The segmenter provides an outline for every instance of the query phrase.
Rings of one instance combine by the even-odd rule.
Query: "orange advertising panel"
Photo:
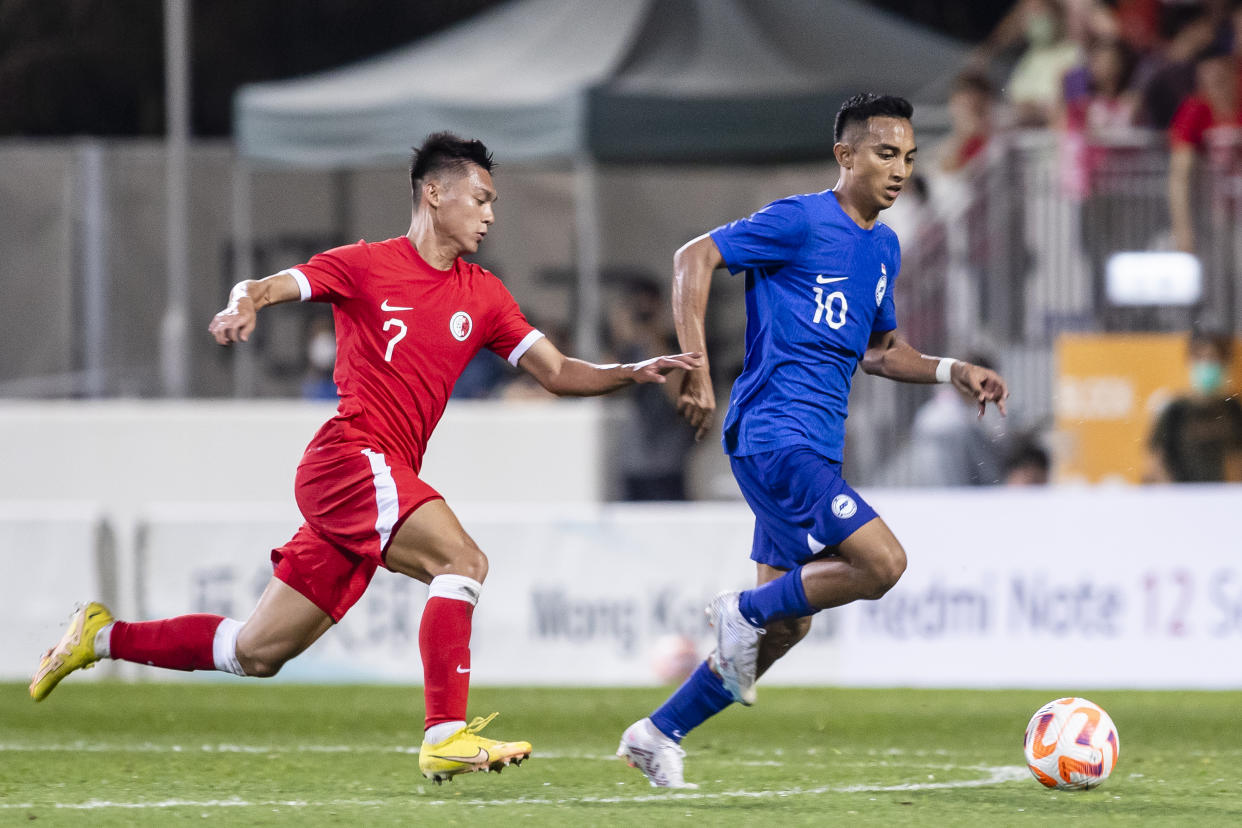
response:
[[[1057,374],[1053,393],[1057,439],[1056,481],[1061,482],[1139,482],[1144,465],[1148,436],[1159,410],[1173,397],[1188,389],[1187,334],[1140,334],[1068,335],[1059,336],[1056,347]],[[1233,360],[1232,389],[1242,388],[1242,359]],[[1235,345],[1235,354],[1242,354],[1242,349]]]

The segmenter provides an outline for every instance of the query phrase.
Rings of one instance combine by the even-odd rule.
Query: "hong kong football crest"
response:
[[[840,519],[848,519],[855,515],[857,511],[857,503],[853,498],[846,494],[839,494],[831,501],[831,509],[834,515]]]
[[[455,339],[459,341],[465,341],[469,336],[472,330],[473,324],[470,315],[464,311],[459,311],[454,313],[450,320],[449,325],[450,332]]]
[[[881,304],[885,294],[887,285],[887,273],[885,264],[881,263],[880,268],[881,275],[876,287],[876,292],[875,296],[877,307]]]

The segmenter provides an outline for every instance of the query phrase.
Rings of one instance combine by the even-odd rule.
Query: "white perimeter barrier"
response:
[[[773,669],[766,682],[780,684],[1049,687],[1072,691],[1094,687],[1242,688],[1242,494],[1237,486],[1152,488],[867,492],[907,549],[910,567],[899,585],[880,601],[864,602],[819,614],[813,634]],[[473,677],[478,684],[648,684],[657,681],[650,660],[668,635],[689,635],[705,653],[709,639],[701,608],[716,590],[751,584],[750,515],[743,505],[524,507],[465,504],[457,509],[464,525],[489,556],[492,566],[475,618]],[[244,616],[268,577],[267,550],[290,537],[297,515],[241,509],[168,506],[148,510],[140,566],[143,616],[156,617],[195,610]],[[344,622],[281,673],[290,679],[421,681],[416,631],[426,587],[381,571],[369,592]]]
[[[0,502],[0,605],[5,611],[5,632],[0,637],[0,678],[10,680],[29,679],[39,662],[42,652],[57,642],[75,602],[95,597],[114,602],[116,595],[115,549],[101,510],[93,504],[74,501]],[[97,677],[111,669],[91,671]]]

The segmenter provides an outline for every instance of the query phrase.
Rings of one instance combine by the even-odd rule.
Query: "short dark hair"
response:
[[[443,131],[428,135],[421,145],[413,149],[410,161],[410,178],[412,191],[417,193],[420,183],[429,176],[445,171],[459,172],[472,163],[491,173],[494,166],[493,158],[483,143],[476,139],[465,139],[451,132]]]
[[[1036,440],[1030,437],[1025,437],[1008,453],[1004,465],[1006,473],[1019,468],[1034,467],[1045,473],[1050,472],[1051,462],[1049,454]]]
[[[869,93],[861,93],[851,97],[843,103],[836,116],[834,128],[834,142],[840,142],[845,131],[851,123],[865,124],[871,117],[890,117],[910,119],[913,113],[913,107],[909,101],[902,97]]]
[[[996,95],[995,86],[987,75],[980,71],[968,70],[956,76],[952,85],[951,93],[966,92],[975,93],[989,99],[993,99]]]
[[[1219,329],[1195,327],[1191,332],[1189,338],[1189,347],[1193,348],[1199,346],[1211,348],[1222,362],[1231,364],[1233,355],[1233,336],[1229,333]]]

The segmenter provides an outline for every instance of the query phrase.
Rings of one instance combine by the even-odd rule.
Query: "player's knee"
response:
[[[445,572],[465,576],[482,583],[488,574],[489,564],[487,557],[477,545],[467,538],[456,547],[450,554]]]
[[[245,649],[239,641],[236,653],[237,661],[247,677],[268,678],[276,675],[291,656],[288,655],[273,647],[260,647]]]
[[[872,600],[881,598],[897,583],[906,569],[907,561],[904,549],[898,544],[894,543],[887,546],[872,557],[868,567],[868,586],[865,598]]]

